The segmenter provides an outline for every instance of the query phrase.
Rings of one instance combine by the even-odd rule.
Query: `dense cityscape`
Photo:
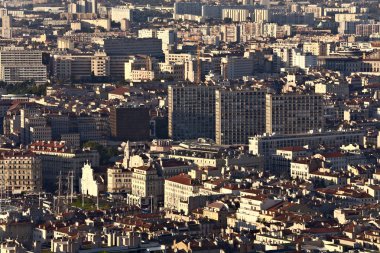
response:
[[[380,253],[380,0],[43,0],[1,0],[0,9],[0,253],[185,253],[316,252]]]

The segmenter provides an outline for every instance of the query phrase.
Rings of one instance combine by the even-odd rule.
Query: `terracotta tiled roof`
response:
[[[123,95],[128,92],[129,92],[129,89],[125,87],[121,87],[117,88],[109,92],[109,94],[119,95]]]
[[[191,176],[190,176],[186,174],[182,173],[178,175],[170,178],[166,180],[173,182],[186,185],[192,185],[192,181]]]

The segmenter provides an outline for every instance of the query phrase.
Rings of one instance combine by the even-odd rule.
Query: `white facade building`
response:
[[[304,70],[318,66],[317,65],[317,56],[310,54],[303,54],[297,53],[293,58],[293,66],[298,67]]]
[[[118,6],[116,7],[112,7],[111,10],[111,20],[115,22],[120,22],[124,19],[131,21],[133,18],[132,9],[126,6]]]
[[[97,197],[99,193],[99,186],[95,178],[93,169],[92,169],[90,164],[88,163],[86,163],[82,168],[82,176],[80,185],[81,187],[81,192],[83,195],[94,196],[92,197]]]

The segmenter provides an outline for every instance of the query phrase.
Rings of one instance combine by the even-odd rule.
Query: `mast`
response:
[[[61,186],[62,174],[60,170],[60,172],[58,184],[58,192],[57,207],[57,212],[59,213],[60,204],[61,190]]]
[[[71,182],[70,186],[71,184],[71,201],[70,203],[74,202],[73,201],[73,196],[74,190],[73,186],[74,180],[74,172],[72,169],[70,176]]]

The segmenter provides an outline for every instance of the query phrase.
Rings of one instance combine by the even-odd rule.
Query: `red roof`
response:
[[[192,185],[192,181],[191,176],[187,174],[182,173],[178,175],[170,178],[166,180],[173,182],[186,185]]]
[[[109,94],[119,95],[123,95],[128,92],[129,92],[129,89],[125,87],[121,87],[117,88],[109,92]]]
[[[65,152],[67,151],[66,147],[65,142],[53,141],[38,141],[34,142],[29,145],[29,149],[32,151],[36,151],[53,152]]]

